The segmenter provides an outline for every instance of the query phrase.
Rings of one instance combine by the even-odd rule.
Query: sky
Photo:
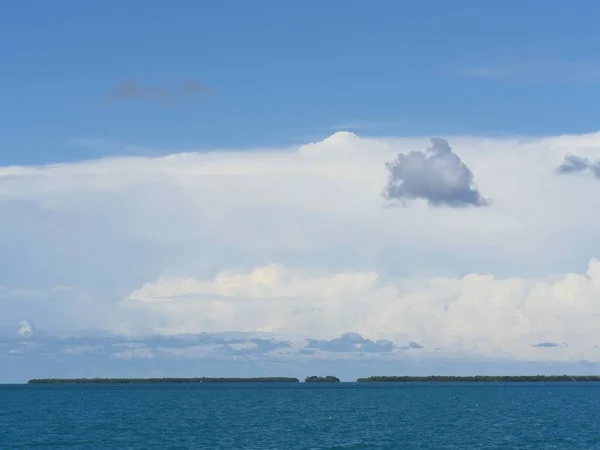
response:
[[[599,127],[600,63],[594,43],[600,39],[597,2],[370,1],[287,2],[271,1],[106,1],[93,4],[61,0],[54,2],[11,2],[0,7],[0,382],[22,382],[34,377],[125,376],[279,376],[336,375],[345,380],[369,375],[595,373],[600,369],[600,240],[597,232],[600,186],[600,138]]]

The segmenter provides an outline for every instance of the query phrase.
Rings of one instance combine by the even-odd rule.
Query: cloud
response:
[[[564,174],[581,172],[589,169],[590,165],[589,161],[587,159],[574,155],[567,155],[561,165],[557,167],[556,172],[560,174]]]
[[[539,342],[541,343],[534,344],[533,347],[542,348],[550,348],[559,347],[560,345],[559,343],[551,342]]]
[[[300,343],[293,348],[291,343],[266,336],[259,338],[255,338],[248,334],[236,338],[224,337],[219,334],[183,334],[170,336],[154,335],[125,336],[111,333],[99,335],[89,333],[74,336],[68,335],[51,335],[42,333],[34,336],[33,329],[28,323],[23,322],[19,333],[21,337],[28,337],[27,342],[15,338],[0,339],[0,346],[13,346],[20,354],[61,356],[70,355],[118,358],[123,359],[133,359],[171,356],[175,355],[184,356],[189,356],[200,350],[204,353],[215,357],[244,355],[249,356],[263,356],[289,350],[293,353],[300,348]]]
[[[34,328],[28,321],[24,320],[20,322],[20,326],[18,330],[19,337],[20,336],[26,338],[32,337],[34,333]]]
[[[195,80],[191,80],[171,86],[162,86],[158,85],[152,86],[145,86],[135,81],[127,80],[117,85],[112,91],[109,96],[110,100],[117,101],[146,100],[162,103],[168,103],[177,99],[189,97],[203,93],[207,90],[205,86],[202,82]]]
[[[201,82],[197,80],[190,80],[183,83],[182,82],[181,88],[184,92],[191,93],[202,93],[206,91],[206,86]]]
[[[168,360],[167,368],[178,367],[178,361],[212,360],[225,372],[228,362],[256,359],[293,366],[301,350],[305,359],[326,364],[330,359],[377,364],[394,369],[422,363],[433,369],[443,357],[446,371],[464,358],[472,369],[477,361],[526,362],[600,360],[598,315],[599,275],[596,248],[600,248],[597,226],[600,197],[594,193],[595,184],[571,182],[555,174],[556,165],[569,151],[595,162],[600,156],[600,134],[531,138],[450,137],[454,150],[477,177],[477,192],[495,200],[485,208],[431,208],[427,199],[408,201],[404,208],[387,208],[381,192],[390,174],[384,163],[428,145],[424,138],[373,138],[337,132],[328,138],[292,148],[268,148],[245,152],[219,149],[203,152],[169,153],[159,157],[129,156],[53,165],[0,167],[0,238],[2,279],[0,333],[14,351],[41,367],[32,355],[43,356],[44,368],[71,354],[56,356],[49,337],[68,334],[84,340],[59,344],[123,370],[135,370],[113,354],[130,350],[87,338],[96,332],[124,336],[150,349],[155,358],[135,359],[146,369]],[[334,352],[306,347],[309,338],[319,345],[357,346],[346,338],[334,341],[349,332],[361,335],[363,351]],[[36,326],[35,337],[25,340],[15,334],[15,325],[25,317]],[[540,342],[569,342],[569,347],[557,347],[548,352],[531,346]]]
[[[310,340],[305,349],[312,349],[331,352],[350,352],[373,353],[378,353],[389,352],[393,350],[394,346],[392,342],[388,340],[379,340],[375,341],[363,338],[359,333],[349,332],[341,335],[340,337],[328,340]]]
[[[266,339],[255,338],[247,341],[228,343],[218,349],[223,353],[231,355],[262,355],[281,349],[289,348],[291,346],[289,342],[280,341],[274,338]]]
[[[472,78],[497,79],[511,79],[532,82],[575,83],[597,82],[600,78],[600,64],[596,61],[537,60],[531,57],[524,59],[507,61],[497,64],[464,65],[452,71],[460,75]]]
[[[425,152],[413,151],[406,154],[399,153],[395,160],[386,164],[389,174],[388,182],[385,188],[384,195],[388,200],[399,200],[403,202],[416,199],[423,199],[433,206],[463,207],[468,206],[486,206],[488,202],[480,193],[473,183],[473,174],[457,154],[453,152],[445,139],[435,138],[431,140],[432,145]]]
[[[145,348],[132,348],[123,350],[114,354],[113,357],[120,359],[127,359],[154,358],[154,355],[151,349]]]
[[[75,290],[76,289],[72,286],[53,286],[52,289],[52,291],[57,292],[71,292]]]
[[[424,347],[418,343],[413,341],[412,341],[403,349],[423,349]]]
[[[460,73],[465,76],[475,78],[486,78],[491,79],[502,78],[510,76],[510,72],[507,68],[493,67],[474,67],[461,70]]]
[[[11,289],[2,289],[2,292],[0,292],[0,298],[14,299],[23,298],[46,298],[49,293],[39,290],[23,288],[13,288]]]
[[[339,272],[326,275],[271,265],[249,271],[227,271],[217,274],[212,280],[176,279],[160,279],[154,283],[148,283],[132,293],[122,306],[146,318],[145,326],[152,326],[151,316],[161,321],[152,331],[167,334],[205,330],[213,332],[234,329],[247,332],[260,331],[292,336],[310,335],[319,337],[310,339],[306,349],[335,352],[389,352],[396,348],[403,350],[441,347],[449,351],[490,354],[497,352],[509,352],[519,358],[538,358],[521,343],[536,338],[557,338],[573,342],[572,351],[595,352],[588,342],[598,339],[598,309],[594,300],[600,293],[600,262],[592,259],[586,273],[547,279],[496,278],[492,276],[473,273],[462,277],[410,278],[396,278],[383,277],[374,272]],[[404,346],[396,346],[394,342],[409,342]]]
[[[563,163],[556,168],[556,174],[574,174],[584,172],[591,172],[596,178],[600,178],[600,161],[592,162],[588,159],[575,155],[568,154],[570,155],[565,156]]]

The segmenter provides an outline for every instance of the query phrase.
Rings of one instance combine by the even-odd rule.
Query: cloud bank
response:
[[[139,313],[159,319],[164,326],[145,330],[167,334],[205,330],[216,332],[228,330],[255,331],[295,336],[307,335],[321,338],[310,339],[307,348],[335,352],[387,352],[397,348],[405,349],[440,348],[484,354],[502,351],[523,358],[535,359],[539,356],[532,348],[554,346],[540,339],[558,339],[568,342],[586,355],[596,354],[593,344],[600,340],[600,304],[595,300],[600,294],[600,262],[592,259],[586,273],[579,275],[571,274],[555,279],[526,279],[514,278],[498,279],[490,275],[469,274],[459,278],[449,277],[384,279],[374,272],[339,272],[322,276],[272,265],[255,269],[249,272],[222,272],[211,280],[179,279],[160,279],[153,283],[148,283],[132,293],[124,305]]]
[[[435,140],[425,153],[413,149],[428,147],[426,138],[367,138],[344,131],[298,148],[179,153],[158,157],[113,157],[69,164],[0,167],[0,275],[0,339],[0,357],[21,359],[23,373],[29,373],[39,355],[55,355],[41,344],[66,335],[81,339],[72,351],[94,355],[90,348],[103,347],[91,338],[98,331],[130,345],[95,356],[115,364],[127,357],[155,365],[167,358],[172,361],[214,361],[215,372],[239,361],[290,370],[318,359],[347,369],[345,361],[371,362],[369,368],[423,367],[433,374],[441,361],[468,361],[467,367],[476,367],[482,361],[497,361],[501,364],[585,361],[592,364],[600,358],[600,267],[595,249],[600,247],[597,228],[600,197],[594,193],[598,183],[556,176],[556,168],[570,151],[591,162],[600,158],[600,135],[497,139],[455,136],[448,139],[454,151],[442,140]],[[62,340],[60,356],[44,356],[46,366],[75,355]],[[201,335],[191,345],[166,347],[167,339]],[[215,336],[242,333],[240,341],[217,342]],[[27,340],[23,318],[37,327]],[[404,208],[387,208],[390,200],[407,202]],[[539,343],[562,343],[553,348]]]

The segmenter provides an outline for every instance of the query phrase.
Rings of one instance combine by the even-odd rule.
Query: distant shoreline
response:
[[[238,378],[214,378],[210,377],[190,378],[176,378],[171,377],[167,378],[82,378],[64,379],[60,378],[50,379],[30,379],[27,384],[99,384],[103,383],[110,384],[130,384],[153,383],[235,383],[258,382],[274,382],[299,383],[299,378],[277,377]]]
[[[357,383],[370,382],[463,382],[585,382],[587,381],[600,382],[600,376],[591,375],[587,376],[553,375],[544,376],[540,375],[535,375],[531,376],[525,375],[523,376],[375,376],[357,379]]]
[[[552,375],[544,376],[540,375],[534,376],[526,375],[522,376],[375,376],[356,379],[357,383],[421,383],[444,382],[566,382],[600,382],[600,375],[574,375]],[[228,378],[203,377],[197,378],[185,378],[169,377],[167,378],[54,378],[30,379],[26,384],[131,384],[190,383],[300,383],[299,378],[281,377]],[[341,382],[335,377],[329,376],[327,377],[307,377],[304,383]]]

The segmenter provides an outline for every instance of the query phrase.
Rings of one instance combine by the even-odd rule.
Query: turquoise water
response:
[[[600,449],[600,384],[574,383],[488,384],[360,384],[319,385],[267,384],[148,385],[0,385],[0,449],[60,449],[64,448],[105,449],[437,449]]]

